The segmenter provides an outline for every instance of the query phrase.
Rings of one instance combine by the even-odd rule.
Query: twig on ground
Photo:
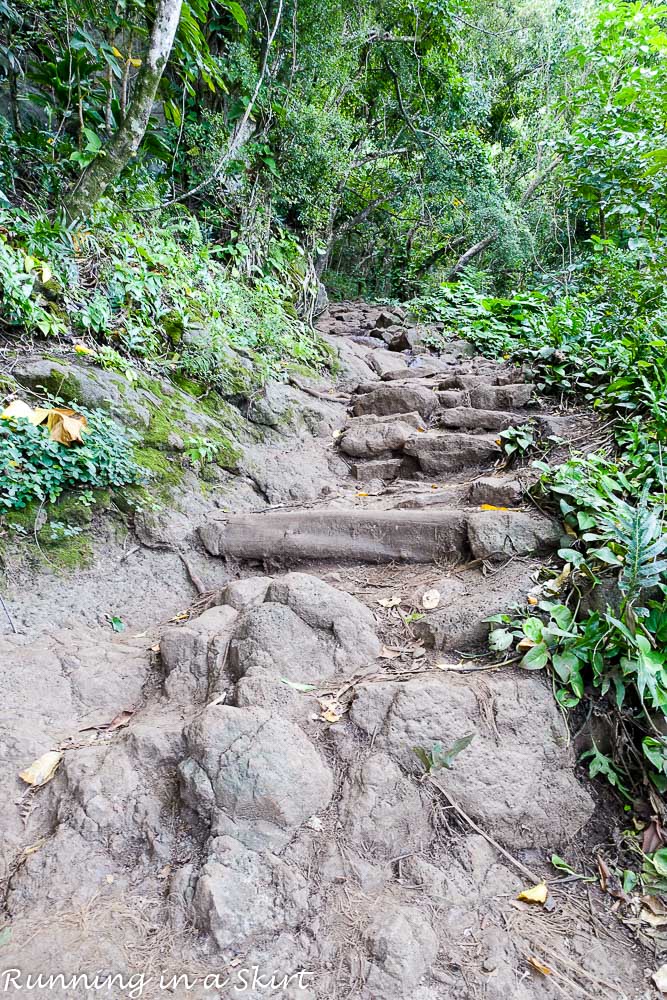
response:
[[[14,634],[18,634],[18,631],[15,625],[11,615],[2,595],[0,593],[0,604],[7,618],[11,628]]]
[[[492,837],[472,820],[468,815],[455,801],[450,794],[434,776],[427,774],[427,780],[436,787],[438,791],[442,794],[457,813],[474,831],[480,835],[516,869],[523,875],[536,883],[541,883],[542,879],[524,864],[515,858]]]

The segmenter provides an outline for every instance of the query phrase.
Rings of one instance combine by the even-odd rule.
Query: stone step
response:
[[[436,476],[443,473],[456,472],[466,469],[489,467],[504,453],[492,434],[442,433],[431,431],[421,434],[416,434],[409,438],[403,448],[405,454],[414,458],[423,473],[430,476]]]
[[[470,406],[458,406],[444,409],[435,417],[436,426],[456,430],[474,431],[479,430],[500,432],[511,426],[517,427],[527,422],[532,417],[525,412],[513,412],[494,409],[490,410],[480,409]]]
[[[398,561],[419,563],[468,558],[494,559],[550,550],[558,545],[561,532],[555,523],[539,515],[518,511],[470,511],[458,509],[369,511],[365,510],[330,509],[301,511],[297,517],[293,512],[223,516],[208,521],[199,528],[199,536],[210,555],[239,559],[274,560],[288,564],[312,560],[335,560],[377,563]]]

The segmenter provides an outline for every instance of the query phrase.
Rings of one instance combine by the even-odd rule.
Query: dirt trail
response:
[[[284,429],[248,451],[237,495],[199,514],[199,525],[176,513],[140,525],[141,541],[163,546],[155,566],[181,569],[152,588],[147,627],[116,638],[82,625],[0,638],[4,705],[10,709],[1,733],[5,931],[0,931],[0,969],[20,969],[16,987],[32,972],[119,975],[113,990],[36,988],[34,996],[288,997],[292,1000],[419,1000],[653,997],[646,961],[597,889],[557,877],[547,858],[557,852],[577,868],[593,855],[597,792],[578,775],[568,731],[544,676],[474,659],[484,648],[487,616],[524,602],[542,564],[559,545],[560,528],[527,502],[522,474],[499,472],[498,432],[531,420],[548,435],[581,437],[587,418],[562,416],[535,402],[527,373],[478,358],[459,341],[436,357],[423,348],[424,330],[408,325],[401,311],[342,303],[320,325],[342,360],[338,386],[270,386],[262,403],[268,425]],[[426,781],[415,748],[446,747],[470,732],[474,737],[452,766]],[[54,747],[65,751],[55,779],[34,793],[15,777],[32,760]],[[202,591],[185,621],[156,630],[191,587],[183,560]],[[548,907],[518,903],[515,895],[531,883],[530,873],[551,883]]]

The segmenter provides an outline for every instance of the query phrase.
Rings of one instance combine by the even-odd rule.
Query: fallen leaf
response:
[[[331,723],[337,723],[345,712],[345,707],[335,700],[325,699],[319,699],[319,703],[322,709],[320,718],[324,721]]]
[[[509,509],[506,507],[493,505],[484,503],[486,504],[481,504],[479,509],[483,511],[506,511]]]
[[[311,818],[307,820],[305,825],[309,828],[319,833],[323,828],[323,823],[320,817],[316,816],[312,816]]]
[[[304,683],[291,681],[286,678],[282,677],[280,679],[282,683],[291,688],[297,691],[302,692],[309,692],[315,690],[315,685]]]
[[[401,656],[401,652],[400,650],[389,647],[383,645],[381,649],[379,655],[378,653],[379,658],[394,659]]]
[[[402,600],[401,597],[393,596],[389,598],[378,599],[378,604],[386,608],[392,608],[400,605]]]
[[[652,927],[656,928],[660,927],[667,926],[667,915],[663,914],[657,914],[646,908],[642,908],[640,915],[640,919],[645,923]]]
[[[11,402],[3,411],[0,415],[1,419],[27,419],[32,422],[34,409],[22,400],[16,399]]]
[[[413,650],[412,655],[413,659],[422,658],[425,654],[425,649],[422,647],[417,647]]]
[[[358,497],[367,497],[370,495],[366,492],[357,492],[356,495]]]
[[[26,769],[19,773],[19,777],[28,784],[37,787],[43,786],[53,778],[60,763],[63,757],[63,751],[49,751],[36,760]]]
[[[0,931],[0,948],[10,943],[12,935],[11,927],[7,926]]]
[[[151,651],[155,653],[159,653],[160,651],[160,642],[156,643],[150,647]]]
[[[536,645],[535,641],[527,637],[523,637],[518,643],[516,649],[521,652],[524,652],[532,648]]]
[[[127,726],[135,712],[134,708],[122,711],[115,716],[106,728],[109,731],[113,731]]]
[[[546,901],[548,896],[548,889],[545,882],[541,882],[536,885],[519,893],[516,898],[521,901],[529,903],[535,903],[543,905]]]
[[[435,589],[427,590],[423,595],[421,601],[423,609],[430,610],[436,609],[440,603],[441,595],[439,591]]]
[[[532,606],[534,606],[538,604],[538,598],[533,595],[529,595],[527,598],[527,603]]]
[[[458,664],[450,663],[443,661],[437,661],[434,665],[436,669],[443,670],[453,669],[458,666]]]
[[[82,344],[76,344],[74,348],[75,352],[80,355],[94,355],[96,352],[93,350]]]
[[[76,442],[83,443],[82,433],[87,427],[86,417],[73,410],[64,408],[54,408],[48,413],[47,424],[52,441],[68,446]]]
[[[663,994],[667,994],[667,964],[663,964],[652,974],[651,978],[659,991]]]
[[[530,965],[537,971],[543,975],[547,976],[552,974],[552,970],[547,966],[542,963],[537,959],[531,956],[527,960]]]
[[[642,839],[642,849],[645,854],[652,854],[656,850],[664,846],[666,842],[665,831],[657,818],[653,817],[644,831]]]
[[[106,617],[114,632],[120,632],[124,631],[125,627],[124,623],[120,617],[115,615],[107,615]]]

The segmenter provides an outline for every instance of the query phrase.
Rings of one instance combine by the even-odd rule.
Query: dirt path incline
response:
[[[568,420],[535,402],[528,374],[479,359],[461,342],[435,357],[423,349],[424,330],[406,323],[403,313],[356,304],[336,307],[323,322],[324,334],[339,348],[342,370],[335,396],[349,392],[351,404],[310,396],[325,422],[305,442],[259,443],[243,461],[264,499],[254,511],[213,510],[179,540],[180,552],[223,566],[228,582],[202,596],[186,620],[124,639],[82,629],[0,639],[9,722],[2,725],[5,928],[0,933],[0,969],[20,970],[0,990],[18,995],[30,974],[116,975],[115,996],[391,1000],[543,1000],[652,997],[643,959],[599,892],[557,877],[548,860],[553,852],[579,864],[579,849],[593,844],[594,792],[578,778],[568,729],[542,674],[478,663],[491,615],[527,598],[539,566],[558,546],[561,528],[526,503],[521,477],[498,469],[498,431],[527,422],[566,437]],[[40,786],[27,786],[17,773],[49,750],[58,757],[56,775]],[[104,996],[88,982],[73,992],[57,982],[31,996]],[[542,879],[550,880],[546,905],[522,903],[516,895]]]

